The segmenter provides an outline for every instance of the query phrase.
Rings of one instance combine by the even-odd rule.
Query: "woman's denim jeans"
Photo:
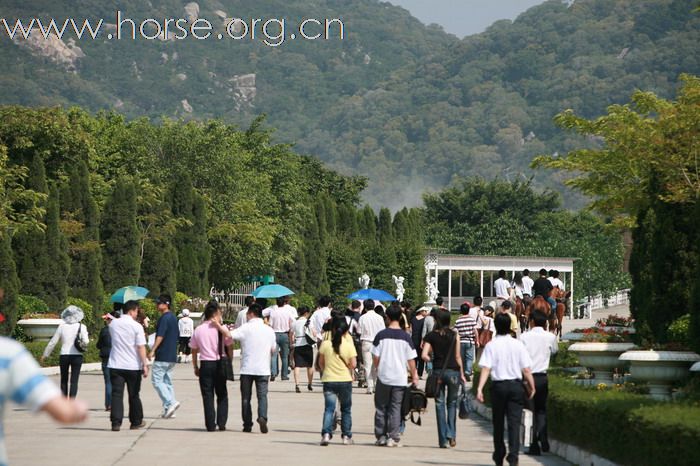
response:
[[[336,399],[340,402],[341,418],[341,431],[343,436],[352,437],[352,419],[351,415],[352,399],[352,382],[323,382],[323,388],[325,403],[325,408],[323,418],[322,434],[328,434],[332,436],[333,430],[333,423],[336,404]]]
[[[446,369],[442,374],[442,382],[439,386],[435,399],[436,414],[438,427],[438,437],[440,446],[445,445],[449,439],[456,439],[456,419],[460,381],[460,375],[458,370]]]

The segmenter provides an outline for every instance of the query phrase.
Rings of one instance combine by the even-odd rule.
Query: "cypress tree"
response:
[[[117,181],[105,205],[101,223],[101,238],[103,246],[103,276],[104,285],[107,290],[115,290],[121,287],[136,284],[139,271],[139,233],[136,221],[137,209],[135,185],[131,182],[122,178]]]
[[[377,265],[375,283],[376,287],[388,290],[393,290],[395,286],[391,277],[397,273],[396,246],[393,232],[391,212],[386,208],[381,208],[379,215],[377,233],[377,246],[376,253]]]
[[[315,297],[323,295],[329,294],[330,290],[328,283],[327,270],[326,247],[321,239],[319,231],[320,229],[316,219],[320,218],[316,215],[312,215],[313,219],[307,222],[304,237],[304,254],[307,274],[304,282],[303,291]]]
[[[24,294],[32,295],[45,300],[47,296],[45,290],[45,281],[49,279],[48,263],[49,259],[46,244],[46,232],[38,229],[32,229],[28,231],[17,232],[12,239],[12,246],[17,273],[21,285],[21,289]],[[38,153],[34,153],[30,163],[29,174],[25,182],[25,187],[39,193],[48,194],[48,189],[43,159]],[[37,206],[20,206],[20,208],[33,208]]]
[[[101,279],[101,254],[99,238],[99,218],[98,209],[90,190],[88,166],[85,161],[81,160],[69,167],[69,180],[64,185],[61,195],[64,213],[71,221],[72,225],[71,264],[68,282],[71,296],[83,299],[92,305],[95,316],[101,316],[103,300],[103,287]],[[92,322],[100,322],[96,317]]]
[[[651,262],[651,250],[653,246],[653,235],[656,219],[653,209],[649,208],[639,214],[637,219],[638,225],[633,231],[633,245],[631,253],[629,267],[632,283],[630,302],[630,312],[635,321],[636,335],[637,343],[652,339],[651,329],[648,321],[654,311],[652,302],[653,292]]]
[[[50,309],[60,309],[65,306],[68,295],[68,283],[67,279],[70,271],[70,258],[68,254],[68,243],[63,233],[60,229],[60,206],[59,191],[57,187],[53,186],[50,191],[47,204],[46,223],[46,243],[48,258],[48,274],[45,281],[45,301]]]
[[[211,265],[212,255],[211,247],[208,240],[208,212],[206,202],[203,196],[195,192],[193,198],[193,207],[192,211],[193,217],[193,230],[195,249],[195,261],[198,280],[196,286],[191,291],[191,295],[202,297],[208,296],[210,286],[209,275],[209,269]],[[183,289],[186,293],[190,294]]]
[[[18,319],[17,300],[19,293],[20,285],[12,252],[11,245],[11,239],[7,233],[0,231],[0,289],[2,289],[4,294],[4,299],[0,304],[0,309],[5,319],[0,325],[0,334],[7,336],[11,335]]]
[[[694,233],[694,248],[693,253],[694,269],[691,282],[692,283],[691,294],[689,309],[694,310],[699,309],[700,303],[700,280],[696,279],[700,276],[700,202],[696,201],[692,213],[692,222]],[[690,327],[689,332],[691,341],[695,351],[700,351],[700,313],[690,311]]]
[[[152,294],[168,293],[174,297],[177,290],[177,279],[178,253],[173,243],[172,237],[167,234],[163,234],[156,237],[145,242],[144,251],[144,257],[141,272],[141,284],[150,290]]]

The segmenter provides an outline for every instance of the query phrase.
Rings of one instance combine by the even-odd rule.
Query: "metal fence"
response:
[[[246,297],[251,295],[256,288],[263,283],[257,282],[253,282],[243,285],[236,289],[227,291],[223,290],[215,290],[213,287],[210,291],[210,297],[217,300],[221,305],[232,306],[244,306]]]
[[[624,305],[629,304],[630,289],[622,289],[624,290],[619,290],[614,294],[606,297],[601,294],[594,296],[586,297],[576,306],[579,312],[579,315],[584,318],[591,318],[592,314],[592,311],[607,308],[613,306]]]

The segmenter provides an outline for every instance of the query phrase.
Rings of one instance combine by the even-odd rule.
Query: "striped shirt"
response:
[[[61,392],[46,376],[41,373],[40,367],[28,351],[20,344],[8,338],[0,337],[0,465],[6,465],[8,461],[4,438],[4,429],[2,423],[4,416],[5,406],[8,399],[18,404],[27,406],[35,412],[52,399],[61,396]]]
[[[455,323],[455,327],[459,334],[461,343],[468,343],[475,344],[477,336],[476,330],[477,324],[475,319],[468,314],[460,316]]]

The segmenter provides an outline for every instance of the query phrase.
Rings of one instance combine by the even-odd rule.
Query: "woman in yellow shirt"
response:
[[[353,444],[352,435],[352,420],[351,416],[353,372],[356,366],[356,360],[357,354],[351,338],[346,338],[349,326],[344,316],[333,318],[331,326],[331,339],[324,340],[319,347],[318,363],[322,373],[322,377],[325,406],[323,421],[321,446],[327,446],[332,437],[334,413],[337,399],[340,403],[341,413],[341,423],[342,441],[345,446]]]

